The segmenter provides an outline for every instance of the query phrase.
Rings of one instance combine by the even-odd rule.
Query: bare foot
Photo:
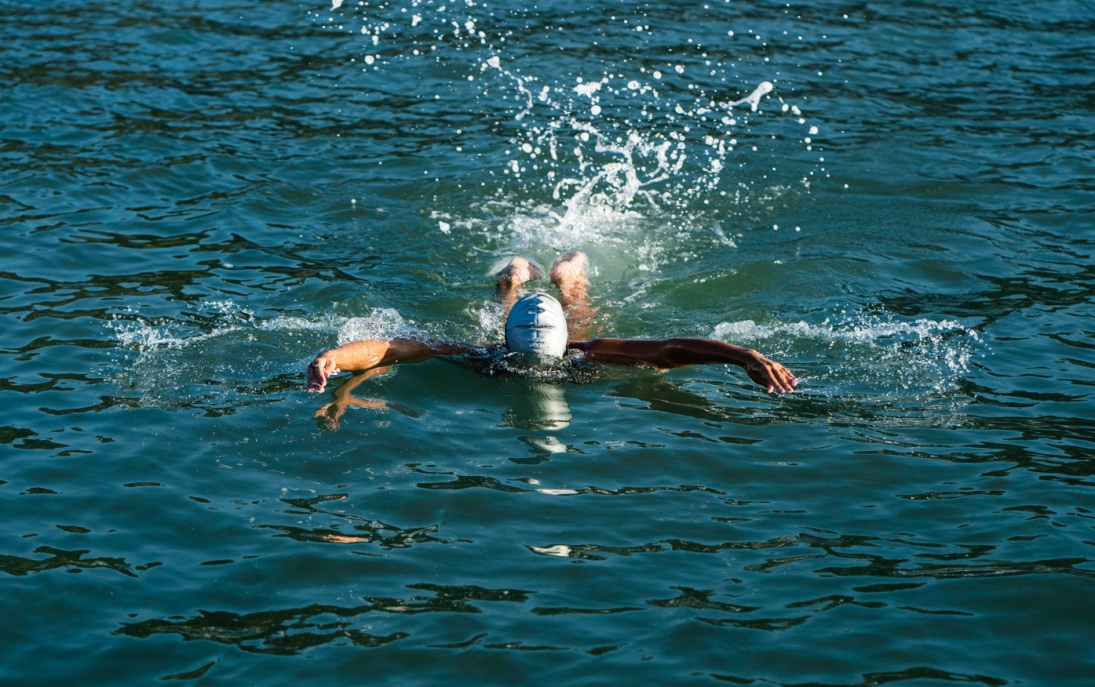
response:
[[[550,278],[562,294],[579,290],[584,291],[589,282],[586,272],[589,259],[583,251],[572,251],[556,259],[550,271]]]
[[[499,290],[518,288],[526,282],[541,279],[543,275],[540,268],[523,257],[513,257],[507,265],[496,274]]]
[[[497,273],[496,297],[501,301],[506,317],[516,300],[518,292],[522,285],[528,281],[541,279],[543,274],[541,269],[523,257],[513,257],[505,267]]]
[[[587,275],[588,258],[584,252],[572,251],[556,259],[550,271],[551,280],[559,290],[561,303],[568,320],[568,328],[573,337],[577,339],[589,338],[590,326],[595,311],[590,307],[587,289],[589,281]]]

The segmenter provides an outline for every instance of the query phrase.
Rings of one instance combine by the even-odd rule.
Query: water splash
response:
[[[404,82],[413,89],[431,89],[411,97],[450,98],[464,106],[471,101],[486,121],[469,127],[490,129],[494,148],[463,159],[482,160],[484,198],[461,210],[435,209],[441,241],[460,241],[484,232],[484,224],[500,231],[505,251],[546,245],[558,250],[600,243],[656,243],[654,251],[671,253],[681,234],[707,236],[717,222],[772,212],[772,202],[793,188],[808,194],[812,176],[825,170],[815,153],[804,155],[812,161],[794,160],[818,145],[818,122],[808,122],[800,104],[783,101],[778,68],[730,56],[733,31],[727,32],[711,56],[697,45],[685,51],[661,50],[649,55],[629,51],[603,61],[601,75],[582,73],[589,66],[561,59],[545,62],[534,49],[510,47],[516,34],[536,43],[537,14],[488,8],[474,2],[446,3],[406,0],[402,2],[358,3],[308,13],[325,30],[356,37],[357,51],[346,56],[362,69],[357,84],[366,91],[376,79],[395,74],[446,65],[444,78]],[[616,38],[648,47],[657,45],[646,14],[636,10],[635,25]],[[508,217],[479,211],[487,203],[512,208]],[[455,128],[451,135],[457,152],[466,131]],[[752,44],[737,43],[734,52],[752,51]],[[652,234],[651,225],[665,229]],[[778,106],[765,109],[767,100]]]
[[[141,404],[150,407],[198,407],[209,413],[226,413],[241,405],[276,402],[277,393],[299,389],[306,360],[335,341],[340,345],[357,339],[407,337],[420,335],[394,309],[378,308],[365,317],[326,316],[315,318],[284,316],[263,319],[229,301],[208,303],[207,308],[184,321],[147,319],[127,311],[108,324],[122,351],[113,380],[120,389],[137,395]]]
[[[367,339],[389,339],[399,337],[406,338],[416,336],[418,331],[408,325],[396,310],[389,308],[374,309],[368,317],[357,317],[347,318],[338,328],[338,344],[342,345],[353,341]]]
[[[734,107],[741,104],[745,104],[749,105],[752,112],[757,112],[762,97],[771,92],[775,88],[771,82],[765,81],[760,83],[754,91],[749,95],[739,100],[723,104],[723,107],[728,111]]]
[[[926,393],[946,394],[955,390],[960,379],[970,371],[971,360],[984,348],[979,332],[956,321],[921,318],[911,321],[899,320],[887,314],[859,313],[826,320],[820,324],[801,322],[761,325],[751,320],[719,323],[710,336],[714,338],[748,346],[762,346],[766,355],[775,359],[800,361],[803,366],[799,371],[807,383],[805,387],[823,394],[845,396],[862,393],[876,398],[916,400]]]

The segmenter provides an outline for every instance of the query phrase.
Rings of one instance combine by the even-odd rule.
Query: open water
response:
[[[1095,5],[1086,0],[969,2],[520,2],[516,0],[347,0],[336,6],[291,1],[31,2],[0,0],[0,683],[16,685],[278,684],[1083,685],[1095,679]],[[511,254],[545,263],[572,247],[590,254],[599,332],[622,337],[710,336],[753,347],[786,364],[805,380],[793,395],[767,395],[735,368],[619,369],[586,384],[485,376],[441,360],[401,367],[355,388],[360,401],[335,423],[312,414],[334,396],[303,393],[304,365],[318,351],[355,338],[403,333],[497,341],[502,323],[490,275]]]

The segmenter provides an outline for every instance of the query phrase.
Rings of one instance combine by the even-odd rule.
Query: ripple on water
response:
[[[0,402],[1,572],[8,681],[149,684],[158,678],[216,683],[315,682],[318,659],[326,681],[528,683],[646,682],[1087,684],[1092,513],[1092,355],[1091,8],[1079,2],[846,6],[720,3],[590,6],[559,3],[156,3],[7,3],[0,31],[6,99],[0,113]],[[482,376],[459,366],[428,362],[364,381],[345,416],[299,390],[310,355],[353,338],[411,335],[497,342],[503,321],[490,272],[515,253],[547,265],[573,247],[587,251],[602,336],[710,336],[758,348],[805,378],[796,394],[766,395],[736,369],[618,370],[591,380]]]

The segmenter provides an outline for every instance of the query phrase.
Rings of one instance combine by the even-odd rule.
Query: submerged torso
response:
[[[451,360],[488,376],[520,377],[537,381],[560,383],[586,383],[605,378],[607,374],[606,367],[587,361],[580,352],[572,350],[558,360],[546,363],[532,363],[518,355],[512,353],[503,345],[493,345],[476,354],[456,356]]]

